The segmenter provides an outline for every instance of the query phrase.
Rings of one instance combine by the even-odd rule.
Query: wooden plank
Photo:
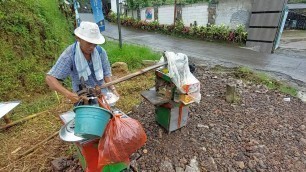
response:
[[[170,100],[164,97],[157,94],[155,90],[147,90],[149,91],[145,91],[141,93],[142,96],[152,104],[155,105],[159,105],[164,104],[170,102]]]
[[[188,106],[183,106],[181,114],[182,115],[180,119],[179,115],[180,112],[179,108],[181,107],[177,106],[179,107],[175,107],[171,109],[171,114],[169,128],[169,132],[175,131],[176,130],[187,125],[188,116],[189,108]],[[177,124],[179,123],[180,125]],[[180,123],[179,121],[180,120]]]

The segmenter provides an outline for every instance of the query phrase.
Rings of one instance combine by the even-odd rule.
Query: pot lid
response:
[[[74,119],[72,120],[63,126],[61,128],[59,134],[60,138],[64,141],[71,142],[76,142],[86,140],[85,138],[79,137],[74,135],[75,121]]]
[[[20,101],[13,101],[9,102],[0,102],[0,118],[1,118],[13,109],[18,105],[20,104]]]
[[[75,112],[73,111],[68,111],[60,115],[60,119],[65,123],[63,124],[66,124],[75,118]]]

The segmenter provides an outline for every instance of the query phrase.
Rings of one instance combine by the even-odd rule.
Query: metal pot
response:
[[[64,141],[71,142],[76,142],[86,140],[85,138],[79,137],[74,135],[74,131],[75,121],[74,119],[72,120],[63,126],[61,128],[59,134],[60,138]]]

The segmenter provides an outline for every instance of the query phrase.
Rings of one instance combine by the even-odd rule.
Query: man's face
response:
[[[80,47],[84,55],[90,55],[92,53],[96,46],[96,44],[93,44],[88,42],[81,39],[78,39],[80,43]]]

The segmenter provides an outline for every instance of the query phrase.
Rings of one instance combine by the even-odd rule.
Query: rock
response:
[[[300,142],[301,144],[305,146],[306,146],[306,139],[302,138],[301,137]]]
[[[148,152],[147,148],[146,150],[145,148],[143,151],[144,154],[147,154]]]
[[[226,96],[226,102],[231,103],[237,102],[240,98],[239,99],[239,95],[238,95],[236,86],[232,84],[227,84],[226,87],[226,94],[225,92]]]
[[[194,157],[194,158],[190,160],[190,164],[189,164],[191,168],[195,169],[194,170],[193,172],[200,172],[198,165],[199,165],[197,160],[195,159],[198,157]]]
[[[238,172],[232,167],[228,167],[227,170],[227,172]]]
[[[146,169],[146,168],[145,164],[141,164],[141,169]]]
[[[197,128],[204,128],[209,129],[209,126],[201,124],[199,124],[198,123]]]
[[[128,66],[125,62],[114,62],[116,63],[112,64],[112,71],[113,75],[120,77],[125,75],[129,73]]]
[[[244,169],[245,167],[244,162],[242,161],[236,161],[237,166],[241,169]]]
[[[175,172],[175,170],[173,168],[172,163],[166,160],[162,162],[160,166],[160,171],[163,172]]]
[[[184,172],[184,169],[181,167],[175,167],[175,172]]]
[[[301,130],[305,130],[306,126],[304,125],[302,125],[298,128]]]
[[[248,144],[251,145],[258,145],[259,143],[259,142],[253,139],[251,139]]]
[[[268,148],[264,145],[258,145],[258,150],[260,153],[264,153],[268,152]]]
[[[197,140],[194,138],[190,138],[191,141],[198,144]]]
[[[208,150],[204,147],[201,147],[201,149],[205,152]]]
[[[133,153],[130,157],[131,160],[138,160],[139,159],[141,155],[138,153]]]
[[[158,135],[161,140],[163,134],[163,130],[161,129],[158,130]]]
[[[130,164],[134,169],[139,169],[139,166],[136,160],[132,160]]]
[[[185,166],[188,162],[185,158],[184,156],[181,160],[180,158],[180,162],[184,164]]]
[[[52,161],[51,162],[52,167],[55,172],[59,172],[62,171],[67,168],[67,162],[66,164],[67,159],[63,157],[59,157],[61,158],[58,158]]]
[[[136,105],[132,107],[132,112],[137,112],[139,105]]]
[[[210,157],[206,160],[205,165],[206,169],[209,171],[217,171],[217,165],[212,157]]]
[[[259,164],[261,168],[266,169],[267,168],[263,161],[261,160],[259,160]]]
[[[249,152],[256,151],[258,147],[256,146],[247,146],[246,148],[246,152],[247,151]]]
[[[257,164],[255,160],[249,160],[248,165],[248,166],[250,169],[254,169],[256,165]]]
[[[187,165],[185,169],[185,172],[199,172],[197,171],[193,168],[188,165]]]

